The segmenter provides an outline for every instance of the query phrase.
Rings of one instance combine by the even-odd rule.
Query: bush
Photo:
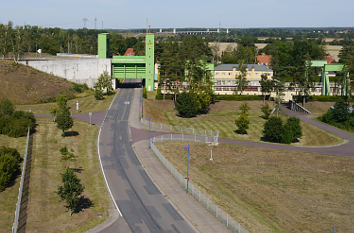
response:
[[[104,98],[103,91],[99,89],[95,89],[94,94],[96,100],[103,100]]]
[[[74,87],[73,85],[74,92],[75,91],[79,93],[81,93],[89,89],[86,83],[85,84],[81,84],[73,83]]]
[[[251,95],[215,95],[215,100],[221,100],[238,101],[255,100],[263,100],[263,96]]]
[[[146,88],[143,88],[143,98],[147,99],[147,92]]]
[[[271,142],[278,142],[278,143],[282,142],[283,126],[281,118],[277,117],[270,117],[268,121],[265,123],[263,133],[265,139]]]
[[[247,103],[243,103],[240,107],[240,109],[241,113],[247,115],[247,114],[250,109],[249,105]]]
[[[268,104],[269,103],[264,103],[266,104],[262,105],[261,110],[262,111],[264,115],[263,116],[264,119],[269,119],[270,113],[271,115],[271,110]]]
[[[157,100],[162,100],[163,98],[163,94],[161,92],[161,88],[158,88],[157,91],[155,98]]]
[[[19,172],[20,168],[19,168],[21,160],[21,159],[20,155],[16,149],[5,147],[0,147],[0,192],[4,191],[7,186],[13,182]]]
[[[178,96],[175,103],[175,106],[179,114],[179,116],[187,118],[193,117],[197,115],[199,108],[199,104],[197,99],[193,94],[186,92],[184,92],[179,95]]]
[[[236,119],[235,123],[238,128],[237,132],[240,134],[247,134],[247,130],[249,127],[249,120],[247,116],[247,115],[242,113],[242,115],[241,113],[238,119]]]
[[[0,104],[0,115],[9,115],[13,114],[13,113],[15,109],[14,105],[12,104],[10,100],[6,98],[6,99],[3,100]]]
[[[288,144],[295,142],[302,136],[302,130],[301,128],[299,119],[294,117],[290,117],[287,121],[283,128],[282,141],[280,142]]]

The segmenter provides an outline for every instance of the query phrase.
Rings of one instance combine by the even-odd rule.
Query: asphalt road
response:
[[[184,232],[182,233],[194,232],[191,226],[186,222],[169,202],[164,197],[150,179],[138,160],[132,148],[130,132],[128,121],[132,100],[134,93],[134,89],[128,88],[126,89],[121,89],[114,100],[103,124],[99,138],[100,157],[102,162],[102,166],[113,197],[123,216],[121,217],[109,227],[100,232],[148,232],[158,233],[161,232]]]

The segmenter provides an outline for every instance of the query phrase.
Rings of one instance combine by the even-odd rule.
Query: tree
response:
[[[262,111],[264,115],[263,116],[264,119],[269,119],[269,117],[271,113],[271,109],[268,104],[269,103],[265,103],[261,108],[261,112]]]
[[[83,192],[85,187],[80,183],[80,179],[74,174],[73,170],[67,167],[64,173],[62,174],[61,174],[63,185],[59,186],[58,189],[58,194],[63,201],[64,199],[67,205],[68,206],[66,206],[70,212],[70,216],[71,215],[75,212],[76,212],[80,204],[80,200],[79,197],[82,193]]]
[[[107,95],[108,95],[112,94],[113,90],[113,85],[112,78],[108,73],[106,70],[104,73],[100,75],[95,85],[94,84],[94,89],[98,91],[105,91]]]
[[[199,103],[197,97],[193,94],[188,92],[184,92],[179,95],[178,96],[175,102],[175,106],[180,116],[188,118],[196,116],[200,108]]]
[[[241,96],[242,94],[242,92],[247,89],[249,81],[246,78],[247,74],[246,71],[246,67],[242,64],[240,64],[239,67],[239,72],[236,76],[236,95],[239,91]]]
[[[261,87],[261,91],[264,97],[264,104],[265,102],[266,94],[271,93],[271,92],[273,88],[273,84],[272,80],[268,79],[267,75],[266,74],[262,74],[261,77],[260,83]]]
[[[235,123],[238,128],[237,132],[240,134],[247,134],[247,130],[249,127],[249,120],[246,114],[242,113],[241,113],[238,119],[235,120]]]
[[[70,113],[69,108],[67,105],[67,97],[64,95],[59,95],[57,98],[56,120],[57,126],[57,127],[63,131],[62,135],[64,138],[65,134],[65,130],[72,128],[73,124],[73,120]]]
[[[271,142],[282,142],[283,128],[283,124],[281,118],[277,117],[270,117],[266,123],[264,125],[263,135],[265,139]]]
[[[248,104],[246,103],[242,103],[244,104],[241,104],[240,108],[241,114],[243,114],[247,115],[249,110],[250,110],[250,108]]]

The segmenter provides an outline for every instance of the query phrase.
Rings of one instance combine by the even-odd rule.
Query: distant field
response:
[[[0,233],[6,233],[10,232],[13,224],[18,194],[18,192],[21,176],[19,175],[16,180],[14,185],[7,188],[2,192],[0,192]],[[0,146],[7,146],[12,148],[16,148],[19,152],[22,158],[24,157],[26,140],[26,137],[16,138],[11,138],[4,135],[0,135]],[[21,165],[21,171],[22,169],[22,163]]]
[[[73,130],[78,132],[77,136],[61,138],[61,132],[50,119],[39,118],[38,121],[37,131],[34,136],[33,144],[32,165],[29,192],[29,201],[27,211],[27,221],[26,232],[84,232],[107,219],[110,200],[100,168],[97,152],[97,138],[99,128],[82,122],[75,121]],[[93,206],[78,213],[70,216],[65,207],[65,202],[61,201],[57,193],[57,188],[61,183],[61,174],[66,166],[77,169],[77,174],[85,188],[84,196],[88,198],[93,202]],[[73,162],[67,162],[61,161],[61,155],[59,149],[65,145],[77,155],[77,160]]]
[[[144,116],[150,116],[154,122],[159,122],[173,125],[191,127],[202,129],[207,129],[221,132],[219,137],[235,139],[256,141],[260,141],[263,134],[262,132],[264,127],[265,119],[261,118],[263,114],[260,110],[263,101],[220,101],[212,105],[209,113],[192,118],[182,118],[177,116],[174,107],[173,102],[169,100],[148,100],[144,99]],[[343,140],[335,136],[317,128],[313,127],[307,123],[301,122],[301,125],[303,129],[303,136],[298,143],[294,143],[294,145],[315,146],[340,144]],[[247,102],[250,107],[249,117],[250,123],[247,135],[242,135],[235,133],[236,128],[235,124],[235,120],[238,116],[239,108],[243,102]],[[272,104],[270,101],[269,105],[272,109]]]
[[[92,95],[87,96],[79,98],[76,98],[68,101],[68,106],[72,108],[73,109],[73,113],[77,113],[76,108],[76,101],[80,102],[79,103],[79,112],[95,112],[104,110],[109,108],[109,106],[116,94],[112,94],[114,95],[106,96],[104,100],[96,100],[94,96]],[[16,109],[21,110],[26,110],[26,111],[30,110],[35,113],[50,113],[50,109],[51,107],[56,105],[56,103],[45,103],[45,104],[23,105],[18,105],[17,104]]]
[[[21,64],[16,64],[12,61],[0,60],[0,100],[4,98],[8,98],[15,104],[30,104],[39,103],[55,97],[60,93],[64,93],[68,95],[74,95],[75,93],[73,89],[73,83],[61,78],[42,72]]]
[[[272,232],[319,233],[330,232],[334,225],[337,232],[354,232],[353,220],[354,216],[353,202],[354,198],[354,158],[328,156],[316,154],[233,145],[222,144],[213,148],[213,155],[214,161],[209,161],[210,151],[210,146],[202,143],[190,143],[190,168],[189,173],[191,181],[198,186],[235,219],[251,232]],[[164,142],[156,145],[165,156],[182,174],[186,176],[186,166],[187,156],[186,151],[182,149],[186,142]]]

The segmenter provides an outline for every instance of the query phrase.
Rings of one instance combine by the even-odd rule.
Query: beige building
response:
[[[215,67],[214,72],[214,90],[216,94],[235,94],[236,86],[236,78],[240,73],[238,64],[222,64]],[[250,94],[252,95],[257,94],[261,91],[260,83],[261,77],[264,73],[268,78],[272,78],[274,72],[270,68],[264,65],[252,64],[246,64],[246,71],[247,73],[246,78],[249,82],[249,86],[244,92],[244,94]]]

